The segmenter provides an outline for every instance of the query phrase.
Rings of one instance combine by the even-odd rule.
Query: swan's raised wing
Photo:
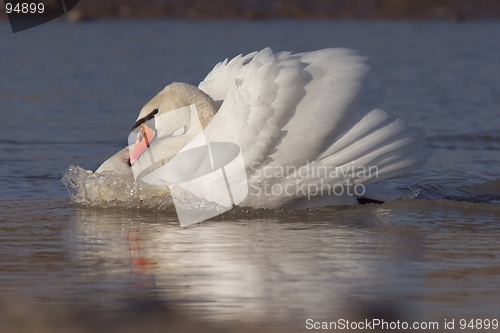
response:
[[[240,79],[244,74],[246,67],[245,67],[252,59],[257,52],[253,52],[244,56],[241,54],[228,61],[227,58],[223,61],[216,64],[212,70],[208,74],[203,81],[199,84],[198,88],[213,98],[219,108],[220,106],[234,84],[236,79]]]
[[[431,154],[424,146],[426,137],[421,129],[409,127],[404,121],[389,116],[382,110],[360,113],[355,112],[353,105],[363,78],[368,71],[365,59],[353,51],[344,49],[329,49],[297,54],[285,53],[273,54],[271,49],[265,49],[252,56],[241,69],[242,73],[235,78],[221,107],[205,130],[207,140],[236,143],[241,149],[250,186],[254,189],[261,189],[278,184],[279,194],[263,198],[259,195],[249,196],[243,204],[258,207],[280,207],[289,203],[303,202],[292,206],[314,207],[335,204],[352,204],[357,202],[355,196],[344,194],[336,196],[336,201],[324,195],[316,196],[325,202],[310,200],[310,189],[327,187],[328,193],[338,185],[345,189],[360,184],[365,184],[403,174],[423,165]]]
[[[260,166],[273,165],[300,167],[308,161],[315,161],[328,147],[334,138],[347,131],[348,125],[356,120],[351,108],[360,87],[362,79],[369,70],[363,59],[353,51],[344,49],[327,49],[314,52],[297,54],[284,53],[274,54],[271,49],[267,48],[253,55],[239,68],[240,74],[231,84],[229,91],[220,109],[206,130],[210,140],[234,142],[240,146],[246,163]]]

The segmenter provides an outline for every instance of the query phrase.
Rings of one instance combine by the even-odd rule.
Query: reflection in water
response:
[[[4,299],[18,299],[26,294],[38,304],[69,305],[68,309],[82,308],[108,315],[125,314],[151,301],[184,314],[189,320],[207,319],[218,323],[243,319],[253,324],[277,324],[303,328],[306,319],[333,320],[340,318],[403,320],[443,320],[447,318],[492,318],[498,314],[500,294],[499,266],[500,246],[500,205],[434,200],[400,200],[379,205],[307,211],[234,211],[220,216],[216,220],[185,228],[180,227],[175,216],[151,211],[118,208],[98,209],[67,207],[65,203],[39,200],[0,202],[0,211],[11,213],[0,216],[0,293]],[[28,213],[32,207],[41,207],[36,216]]]
[[[381,302],[392,313],[399,300],[417,293],[422,284],[419,269],[404,261],[421,256],[421,239],[410,234],[402,235],[380,233],[384,229],[386,211],[372,208],[352,208],[344,211],[299,212],[289,213],[233,212],[229,220],[227,215],[215,222],[207,222],[188,228],[179,228],[176,216],[160,215],[139,211],[120,212],[111,210],[91,209],[76,210],[71,232],[72,256],[82,264],[94,265],[102,274],[99,278],[112,282],[115,292],[106,295],[113,298],[152,299],[165,301],[188,313],[219,321],[230,320],[249,320],[287,322],[295,320],[302,325],[308,317],[329,319],[352,311],[352,307],[370,312]],[[409,275],[402,286],[395,278],[401,274]],[[395,316],[383,313],[378,316]],[[399,318],[407,313],[398,313]]]

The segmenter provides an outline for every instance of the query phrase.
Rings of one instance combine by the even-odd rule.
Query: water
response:
[[[500,23],[370,23],[270,21],[264,22],[142,22],[110,21],[74,25],[58,22],[13,35],[5,23],[0,24],[0,164],[0,303],[8,304],[15,299],[28,299],[37,307],[46,305],[96,311],[111,315],[125,313],[131,304],[154,300],[188,317],[218,324],[244,320],[250,324],[304,329],[306,318],[331,321],[342,317],[437,321],[442,325],[445,318],[493,318],[499,314],[500,198],[500,61]],[[180,228],[173,212],[149,209],[93,208],[72,205],[60,179],[70,164],[94,170],[109,156],[125,146],[128,133],[142,105],[169,82],[180,81],[195,84],[220,60],[268,46],[277,51],[289,50],[297,52],[335,46],[353,48],[368,56],[372,69],[357,105],[364,109],[380,108],[426,130],[433,156],[426,167],[389,183],[392,187],[409,188],[420,198],[399,200],[379,205],[294,212],[268,212],[237,210],[190,228]]]

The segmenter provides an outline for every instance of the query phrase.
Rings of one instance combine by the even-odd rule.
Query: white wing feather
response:
[[[266,49],[217,64],[199,87],[216,100],[224,100],[219,110],[204,132],[210,141],[223,141],[236,143],[242,150],[249,180],[254,183],[284,184],[295,180],[300,184],[348,184],[368,183],[402,174],[424,164],[431,153],[424,146],[425,141],[424,132],[417,128],[408,127],[404,121],[390,117],[381,109],[358,115],[352,107],[360,88],[362,80],[369,70],[364,58],[349,49],[327,49],[306,53],[292,54],[287,52],[274,54],[270,48]],[[327,178],[312,174],[305,177],[296,173],[270,179],[262,176],[265,168],[287,168],[295,170],[308,164],[331,169],[341,168],[343,177]],[[277,207],[290,200],[285,196],[274,196],[266,202],[251,202],[258,197],[250,198],[245,203],[252,206]],[[377,173],[369,176],[355,173],[361,168],[376,167]],[[330,204],[352,204],[352,199],[338,199]],[[309,199],[308,205],[318,205]],[[299,193],[296,199],[301,200]]]
[[[253,52],[244,56],[240,54],[228,62],[227,58],[222,62],[217,63],[205,78],[199,85],[198,88],[213,98],[219,107],[228,94],[236,79],[243,77],[245,66],[257,52]]]

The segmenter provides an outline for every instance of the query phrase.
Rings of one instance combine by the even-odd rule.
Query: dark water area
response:
[[[389,318],[410,321],[438,321],[442,330],[444,319],[499,319],[500,160],[500,23],[306,22],[305,21],[227,22],[136,21],[88,22],[77,25],[58,22],[13,35],[5,22],[0,27],[0,239],[0,318],[9,318],[9,306],[15,301],[29,300],[35,310],[45,306],[121,317],[146,301],[177,311],[186,321],[201,320],[214,325],[242,322],[252,325],[304,331],[307,319],[330,321],[342,318]],[[238,209],[189,228],[181,228],[172,212],[140,209],[92,208],[72,205],[60,179],[70,164],[94,171],[102,161],[126,145],[127,137],[141,107],[168,83],[178,81],[197,84],[216,63],[228,57],[261,49],[270,45],[274,51],[306,51],[329,47],[349,47],[368,57],[372,68],[357,104],[360,109],[380,108],[425,130],[433,156],[426,167],[389,182],[385,185],[412,191],[417,196],[375,205],[293,212]],[[70,315],[69,325],[81,326]]]

